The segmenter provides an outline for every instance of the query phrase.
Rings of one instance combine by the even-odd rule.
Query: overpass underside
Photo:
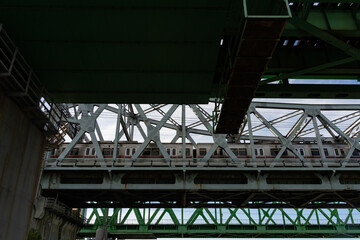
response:
[[[0,3],[0,21],[18,48],[8,49],[3,44],[2,63],[7,68],[12,68],[12,62],[20,51],[46,88],[55,102],[96,103],[166,103],[189,104],[208,103],[210,98],[217,98],[224,106],[215,117],[217,133],[237,133],[249,105],[253,97],[308,98],[359,98],[359,85],[353,82],[341,86],[331,83],[324,88],[325,79],[358,80],[360,54],[358,49],[359,25],[359,3],[344,1],[318,1],[296,0],[291,2],[280,0],[258,1],[204,1],[191,3],[183,1],[172,2],[154,1],[150,3],[145,1],[129,2],[125,1],[104,3],[100,2],[75,3],[13,1],[7,0]],[[303,85],[288,79],[318,79]]]
[[[47,157],[41,185],[43,194],[60,200],[72,207],[132,207],[137,220],[135,224],[112,220],[110,228],[112,234],[126,233],[122,237],[178,237],[301,236],[337,236],[344,233],[354,236],[359,234],[359,227],[350,209],[344,220],[339,217],[336,209],[325,215],[320,208],[356,208],[360,206],[359,189],[359,157],[353,154],[359,151],[359,106],[301,106],[287,105],[292,112],[278,118],[268,118],[257,112],[258,107],[282,109],[286,106],[260,103],[250,105],[252,97],[273,98],[315,98],[360,99],[359,71],[360,3],[348,1],[271,0],[231,1],[112,1],[108,2],[94,1],[82,2],[5,0],[0,3],[0,88],[26,114],[20,117],[32,122],[45,136],[49,149],[62,145],[66,133],[72,140],[57,157]],[[144,139],[130,156],[105,156],[103,149],[104,140],[97,118],[103,110],[117,114],[115,139],[111,142],[116,150],[121,139],[133,143],[135,132]],[[154,224],[135,209],[141,207],[168,208],[183,207],[190,208],[217,207],[230,212],[230,218],[218,220],[213,210],[202,209],[191,215],[191,221],[180,218],[169,209],[163,212],[171,215],[172,224],[162,224],[161,219]],[[328,221],[310,221],[310,217],[298,213],[295,220],[281,212],[283,224],[276,224],[269,206],[278,208],[313,209],[312,216],[321,216]],[[212,137],[211,146],[205,156],[187,159],[185,148],[188,142],[196,149],[199,143],[193,139],[194,133]],[[160,140],[160,130],[164,127],[176,132],[171,142],[181,144],[182,154],[175,161]],[[271,140],[277,149],[273,156],[259,157],[261,141],[267,141],[269,136],[254,136],[254,132],[265,128],[275,135]],[[3,171],[9,179],[5,188],[11,189],[19,180],[11,178],[30,162],[16,156],[22,168],[18,169],[2,159]],[[296,146],[311,133],[311,143],[319,151],[315,157],[304,157]],[[94,153],[91,159],[68,156],[79,143],[91,145]],[[89,236],[106,222],[101,216],[94,213],[97,218],[83,229],[82,236]],[[255,208],[268,219],[247,219],[245,223],[231,221]],[[186,122],[185,105],[181,114],[173,117],[178,104],[187,104],[198,120],[190,124]],[[151,142],[161,153],[161,158],[143,160],[142,153]],[[229,146],[246,142],[249,153],[240,158]],[[323,110],[344,110],[353,112],[336,119],[322,114]],[[206,103],[215,99],[216,104],[213,115],[195,104]],[[290,118],[295,124],[282,133],[276,124]],[[346,146],[346,154],[339,154],[325,150],[337,144]],[[31,175],[28,167],[24,171],[34,177],[39,173],[40,161],[37,156]],[[25,236],[28,224],[23,220],[21,232],[11,229],[12,236]],[[221,150],[228,154],[220,159],[212,155]],[[29,217],[31,212],[30,199],[24,211]],[[146,114],[157,111],[158,119],[152,119]],[[79,105],[53,104],[66,102],[88,103]],[[196,218],[203,216],[205,224],[197,224]],[[323,134],[323,130],[332,139],[330,144]],[[20,197],[16,197],[16,206],[22,206]],[[150,104],[150,109],[143,110],[141,104]],[[10,148],[4,149],[14,155],[19,154]],[[345,128],[339,124],[354,120]],[[13,203],[6,197],[6,207]],[[176,104],[167,108],[164,103]],[[113,107],[104,103],[118,103]],[[258,118],[260,126],[251,118]],[[283,155],[289,150],[291,157]]]

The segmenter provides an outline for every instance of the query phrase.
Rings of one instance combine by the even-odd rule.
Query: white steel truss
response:
[[[349,150],[340,163],[341,167],[351,167],[350,162],[354,162],[352,156],[355,150],[360,151],[360,126],[360,105],[309,105],[253,102],[250,107],[239,134],[235,135],[213,134],[212,117],[202,106],[192,105],[178,107],[178,105],[153,104],[146,108],[142,105],[136,104],[100,105],[90,104],[68,105],[68,111],[74,115],[67,120],[73,124],[78,124],[78,132],[60,155],[55,162],[49,159],[47,167],[66,166],[76,166],[76,159],[72,158],[69,165],[67,155],[77,143],[90,142],[85,133],[89,135],[96,152],[96,161],[103,167],[115,167],[117,151],[118,142],[125,137],[125,141],[134,141],[136,136],[143,138],[140,146],[123,167],[131,168],[145,149],[151,142],[155,143],[169,167],[184,167],[188,166],[184,150],[183,153],[183,164],[177,165],[173,162],[160,139],[162,130],[170,129],[174,135],[169,142],[174,143],[180,141],[184,147],[188,142],[196,148],[198,136],[208,136],[207,141],[213,142],[210,150],[197,162],[196,167],[203,167],[210,166],[216,150],[221,147],[227,155],[226,160],[231,166],[240,168],[257,167],[260,159],[255,153],[255,141],[270,140],[279,142],[281,146],[274,159],[265,159],[267,168],[279,167],[285,153],[288,149],[294,156],[292,160],[293,166],[314,167],[314,163],[305,158],[295,149],[293,142],[310,141],[318,145],[320,158],[315,159],[322,167],[333,166],[329,162],[335,160],[328,156],[324,149],[323,142],[344,142],[349,146]],[[116,124],[112,162],[106,159],[106,164],[100,148],[99,142],[103,142],[104,138],[97,120],[104,110],[117,115],[115,120]],[[248,160],[239,159],[233,152],[229,146],[234,143],[240,143],[245,142],[250,143],[251,149]],[[193,121],[186,121],[186,114],[190,109],[193,113]],[[340,116],[331,120],[326,112],[336,112]],[[281,129],[281,124],[289,125],[287,132]],[[177,109],[181,110],[178,116],[172,117]],[[269,114],[269,112],[282,112],[279,114]],[[157,117],[152,116],[153,112],[158,113]],[[263,135],[265,131],[273,135]],[[267,116],[261,113],[264,109]],[[181,119],[180,124],[175,118]]]
[[[339,208],[360,207],[360,180],[359,176],[360,164],[360,156],[352,156],[356,152],[360,151],[359,117],[360,105],[307,105],[253,102],[248,111],[246,119],[241,126],[239,134],[235,135],[214,134],[209,106],[189,105],[132,105],[128,104],[108,105],[96,104],[68,105],[68,112],[73,115],[68,121],[77,125],[78,132],[69,143],[61,145],[64,149],[59,156],[48,154],[41,184],[43,193],[47,196],[61,195],[61,200],[78,207],[107,207],[112,200],[111,207],[214,207],[216,202],[225,207],[267,207],[270,202],[272,207],[311,208],[330,207]],[[91,146],[95,153],[91,156],[67,156],[80,143]],[[128,156],[122,156],[117,153],[119,145],[136,144],[136,149]],[[197,150],[206,145],[208,150],[203,156],[187,156],[186,151],[191,146]],[[259,146],[277,146],[272,157],[259,155]],[[329,146],[346,146],[346,150],[341,156],[327,153]],[[299,145],[313,148],[318,152],[316,157],[305,156],[299,149]],[[160,158],[151,156],[144,158],[143,153],[145,149],[155,147],[161,154]],[[234,147],[246,145],[250,149],[246,157],[235,153]],[[102,147],[107,144],[114,147],[110,157],[102,155]],[[179,154],[175,157],[168,152],[170,144],[176,144]],[[109,130],[102,126],[102,121],[114,123]],[[108,141],[109,131],[113,133],[113,140]],[[222,156],[217,155],[220,148],[223,152]],[[96,201],[97,204],[89,205],[89,201]]]

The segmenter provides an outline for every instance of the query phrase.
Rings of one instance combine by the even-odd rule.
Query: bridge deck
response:
[[[283,159],[274,165],[272,164],[274,159],[261,159],[256,162],[246,161],[240,166],[224,159],[211,159],[206,165],[190,160],[183,166],[181,160],[171,162],[171,166],[166,166],[166,160],[139,159],[131,165],[126,164],[130,159],[107,160],[103,161],[78,159],[64,159],[61,163],[57,163],[55,159],[48,160],[41,182],[43,194],[47,196],[55,196],[59,193],[59,199],[69,205],[81,207],[92,206],[88,201],[96,201],[99,206],[106,206],[108,201],[115,201],[109,206],[128,207],[191,207],[216,206],[215,202],[221,202],[221,207],[264,207],[271,201],[277,201],[279,207],[304,207],[308,208],[327,207],[360,207],[360,200],[358,193],[360,186],[359,169],[360,159],[353,159],[347,164],[342,163],[340,158],[335,158],[322,161],[318,159],[307,159],[302,164],[294,159],[288,160]],[[333,202],[340,202],[345,204],[333,206]]]

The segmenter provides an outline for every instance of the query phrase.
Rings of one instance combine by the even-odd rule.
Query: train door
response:
[[[195,149],[193,149],[193,158],[197,158],[197,150]]]
[[[301,156],[305,156],[305,153],[304,148],[296,148],[296,150]]]
[[[345,154],[344,149],[340,148],[335,148],[334,151],[336,157],[341,157],[345,156]]]
[[[90,154],[90,148],[86,148],[85,152],[85,156],[89,156]]]
[[[253,149],[255,150],[255,156],[264,156],[265,154],[264,153],[264,149],[262,148],[257,148]]]
[[[177,149],[175,148],[167,148],[166,150],[168,155],[171,156],[177,156]]]

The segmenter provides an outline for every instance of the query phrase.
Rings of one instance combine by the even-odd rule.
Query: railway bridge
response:
[[[120,233],[147,236],[242,236],[287,236],[305,233],[309,236],[356,236],[358,229],[356,218],[359,192],[358,165],[359,138],[358,129],[359,70],[360,2],[351,0],[273,0],[139,1],[84,1],[2,0],[0,5],[0,202],[3,210],[0,220],[0,239],[25,239],[30,227],[38,228],[50,239],[71,237],[69,231],[76,231],[81,224],[70,208],[90,219],[80,233],[88,237],[98,229],[112,229],[112,235]],[[92,157],[70,157],[76,150],[78,144],[91,144]],[[320,105],[325,99],[354,100],[351,104]],[[119,153],[123,141],[136,145],[129,155]],[[149,146],[159,152],[158,157],[145,159],[143,155]],[[100,117],[116,118],[113,125],[101,128]],[[112,152],[103,153],[104,144],[113,145]],[[293,98],[304,100],[301,104],[290,104]],[[60,150],[65,149],[58,155],[50,155],[53,149]],[[135,213],[135,225],[126,221]],[[277,98],[279,103],[265,103],[270,98]],[[170,216],[169,224],[163,224],[165,214]],[[204,225],[197,222],[199,216],[205,220]],[[200,156],[200,148],[206,148],[206,153]],[[304,105],[305,99],[315,105]],[[113,137],[106,136],[107,131],[114,133]],[[261,145],[269,147],[268,155]],[[31,218],[36,218],[36,225],[31,224]],[[97,211],[82,208],[103,208]],[[164,139],[172,131],[171,139]],[[44,200],[40,194],[49,198]]]
[[[41,184],[43,196],[56,199],[71,207],[84,208],[83,215],[88,220],[80,232],[80,236],[95,237],[96,230],[106,228],[111,236],[127,238],[184,237],[257,237],[302,236],[313,237],[358,236],[359,230],[357,222],[360,200],[358,192],[360,187],[359,174],[360,161],[359,130],[360,108],[357,104],[327,105],[314,105],[253,102],[250,106],[240,134],[232,135],[214,134],[211,115],[206,111],[209,106],[193,105],[136,105],[72,104],[67,106],[74,117],[67,120],[80,126],[77,134],[71,142],[63,143],[58,150],[47,153]],[[106,140],[102,125],[103,121],[112,126],[114,140]],[[91,128],[86,124],[93,123]]]

